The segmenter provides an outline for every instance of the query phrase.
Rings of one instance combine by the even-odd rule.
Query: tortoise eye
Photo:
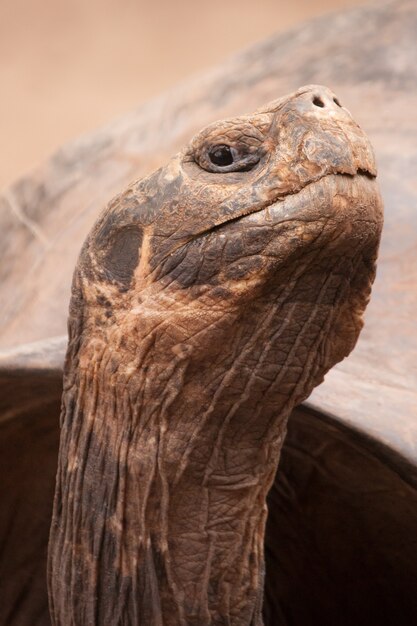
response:
[[[231,149],[228,145],[224,144],[219,144],[210,149],[209,154],[210,161],[214,164],[220,167],[225,167],[230,165],[234,162],[234,157]]]

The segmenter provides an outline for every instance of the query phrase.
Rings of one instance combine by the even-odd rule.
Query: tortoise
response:
[[[308,624],[369,624],[414,623],[417,613],[415,590],[416,565],[415,380],[416,334],[413,319],[416,303],[415,276],[415,188],[413,184],[416,126],[409,114],[416,98],[416,8],[413,2],[402,0],[323,18],[283,36],[276,36],[240,54],[223,67],[148,104],[117,122],[63,148],[44,166],[18,182],[2,196],[1,226],[3,259],[1,344],[3,348],[1,386],[2,504],[0,522],[2,542],[0,624],[49,624],[45,578],[46,547],[50,523],[58,443],[58,422],[70,279],[81,244],[104,204],[133,179],[145,175],[163,163],[205,123],[253,109],[302,83],[329,83],[368,132],[378,156],[380,183],[385,203],[386,222],[378,273],[364,331],[352,356],[331,371],[309,400],[292,411],[277,478],[268,496],[269,512],[266,533],[265,622]]]

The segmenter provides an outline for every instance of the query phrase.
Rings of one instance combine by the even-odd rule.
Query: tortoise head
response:
[[[276,470],[289,412],[321,381],[328,368],[348,354],[357,340],[374,273],[382,219],[374,159],[367,138],[329,90],[313,85],[272,103],[253,114],[212,124],[197,135],[167,166],[133,185],[111,202],[92,230],[84,246],[75,272],[69,322],[70,335],[63,396],[61,447],[50,549],[51,612],[56,624],[88,621],[92,623],[138,623],[139,613],[146,624],[259,624],[262,601],[263,539],[266,512],[265,499]]]
[[[272,304],[277,309],[260,341],[266,341],[281,325],[280,310],[287,321],[288,306],[299,305],[305,312],[314,310],[314,318],[304,332],[311,336],[316,333],[318,321],[328,320],[319,342],[323,349],[319,376],[352,349],[362,325],[361,316],[368,298],[381,225],[381,204],[375,180],[376,168],[369,140],[329,89],[310,85],[249,115],[217,122],[202,130],[168,165],[126,190],[111,203],[91,232],[84,247],[76,273],[77,289],[73,298],[74,317],[78,319],[82,297],[83,318],[88,327],[87,338],[114,344],[117,353],[137,359],[137,340],[156,331],[161,352],[154,346],[156,360],[163,362],[179,344],[192,344],[193,352],[202,352],[204,357],[217,348],[221,353],[237,351],[243,327],[255,328]],[[280,336],[280,346],[292,341],[301,321],[297,318],[295,328]],[[119,345],[123,336],[125,347]]]

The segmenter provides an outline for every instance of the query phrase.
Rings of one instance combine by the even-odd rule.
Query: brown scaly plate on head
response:
[[[125,624],[149,626],[205,625],[258,626],[262,624],[266,498],[274,479],[290,413],[322,380],[327,370],[350,353],[358,338],[374,275],[382,222],[382,210],[372,150],[366,137],[329,89],[310,85],[247,116],[217,122],[204,129],[167,165],[117,196],[99,218],[85,242],[74,274],[69,322],[69,343],[65,367],[59,462],[49,552],[50,607],[53,624]]]

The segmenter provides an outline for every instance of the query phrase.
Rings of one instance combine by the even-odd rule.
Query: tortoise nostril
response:
[[[314,96],[313,101],[313,103],[315,106],[323,108],[325,105],[323,101],[320,97],[316,96]]]
[[[342,106],[339,100],[336,96],[330,96],[330,97],[326,95],[323,97],[317,94],[313,96],[313,100],[312,101],[314,105],[321,108],[325,108],[327,104],[332,106],[331,101],[333,99],[333,103],[342,108]]]

